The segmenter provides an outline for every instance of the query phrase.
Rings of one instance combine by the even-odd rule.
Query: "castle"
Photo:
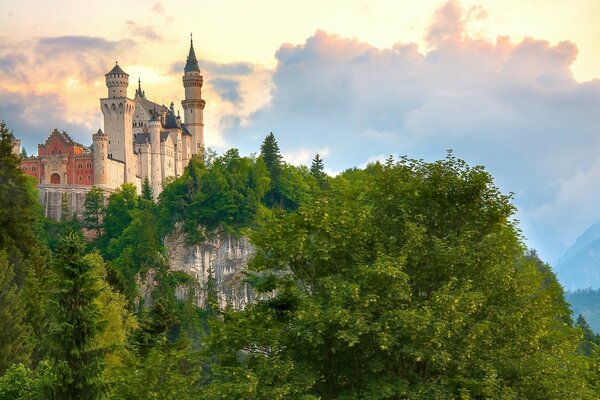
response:
[[[166,178],[180,176],[193,155],[201,153],[204,143],[203,112],[205,105],[201,92],[203,81],[191,40],[183,75],[183,86],[186,94],[182,104],[184,111],[183,122],[175,112],[173,103],[168,107],[157,104],[147,99],[139,79],[133,100],[127,97],[129,75],[117,64],[106,75],[107,96],[99,100],[104,119],[104,129],[92,135],[92,147],[87,147],[75,142],[65,131],[53,130],[44,144],[38,145],[38,155],[22,159],[21,166],[24,172],[36,179],[41,201],[45,208],[45,215],[56,220],[61,216],[60,204],[66,194],[70,210],[78,214],[82,212],[85,195],[94,186],[110,192],[125,183],[134,184],[140,191],[143,180],[148,179],[156,197],[161,191],[163,182]],[[19,151],[19,141],[15,142],[15,152]]]

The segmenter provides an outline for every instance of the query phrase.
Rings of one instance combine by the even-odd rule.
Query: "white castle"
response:
[[[170,108],[155,103],[147,99],[139,80],[134,99],[127,98],[129,76],[117,63],[113,69],[106,74],[107,97],[100,99],[101,109],[104,116],[104,133],[100,129],[93,137],[93,185],[103,189],[114,189],[125,183],[132,183],[140,189],[143,180],[148,179],[156,197],[161,191],[164,178],[180,176],[192,156],[201,152],[204,145],[204,133],[203,112],[205,105],[201,92],[203,80],[191,40],[189,52],[184,69],[183,84],[185,91],[185,99],[181,102],[184,110],[183,123],[179,115],[175,115],[172,102]]]
[[[140,80],[133,99],[127,97],[129,76],[117,63],[112,70],[105,75],[108,92],[106,97],[99,100],[104,119],[104,129],[92,135],[93,142],[91,148],[75,142],[66,132],[54,129],[43,144],[38,144],[38,155],[22,158],[21,167],[24,172],[36,179],[40,200],[44,206],[46,216],[55,219],[60,219],[63,201],[66,196],[70,210],[81,216],[86,193],[95,186],[109,192],[120,187],[123,183],[132,183],[140,190],[145,178],[150,182],[154,195],[158,196],[162,190],[162,185],[166,178],[180,176],[193,156],[202,152],[204,144],[204,132],[203,113],[205,102],[202,98],[203,77],[200,72],[192,41],[184,69],[183,82],[185,97],[182,103],[184,111],[183,122],[175,112],[173,103],[168,107],[157,104],[147,99]],[[20,140],[15,140],[13,151],[20,154]]]

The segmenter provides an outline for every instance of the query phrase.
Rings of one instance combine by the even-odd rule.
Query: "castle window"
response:
[[[34,166],[32,166],[31,169],[32,171],[36,171],[36,167]]]
[[[23,171],[27,171],[27,167],[25,164],[23,167]]]
[[[89,161],[87,164],[87,168],[91,168],[92,166],[92,165]]]
[[[78,163],[78,166],[77,166],[80,170],[83,166],[82,163]]]
[[[79,181],[83,180],[82,179],[82,176],[79,176]]]
[[[87,179],[90,180],[91,180],[91,176],[88,175]]]

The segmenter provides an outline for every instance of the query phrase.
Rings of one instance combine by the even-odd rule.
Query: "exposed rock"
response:
[[[173,233],[167,236],[164,240],[168,255],[168,263],[171,271],[182,271],[195,278],[196,284],[196,304],[203,307],[206,303],[207,293],[207,284],[212,273],[215,284],[219,306],[224,307],[229,303],[236,309],[241,309],[253,299],[255,295],[244,281],[244,271],[250,258],[254,255],[255,249],[247,237],[243,236],[236,238],[223,233],[217,233],[199,245],[188,245],[185,235],[180,229],[175,229]],[[176,295],[181,298],[187,294],[189,287],[179,287]]]

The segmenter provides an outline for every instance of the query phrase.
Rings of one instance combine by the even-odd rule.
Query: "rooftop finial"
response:
[[[190,32],[190,45],[193,46],[193,43],[192,32]]]

